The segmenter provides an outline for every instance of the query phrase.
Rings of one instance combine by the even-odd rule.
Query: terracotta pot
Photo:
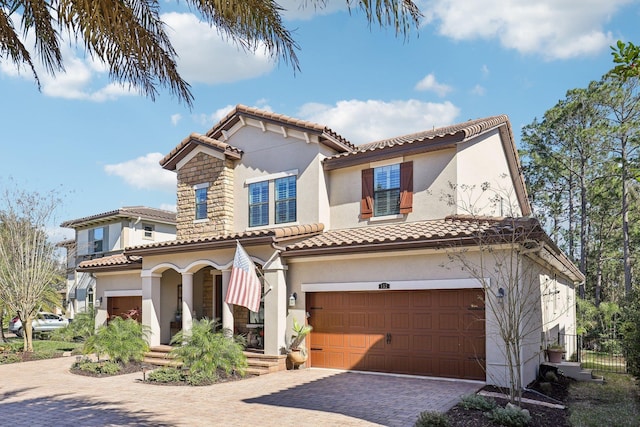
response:
[[[307,355],[305,354],[300,350],[292,350],[288,353],[287,357],[293,368],[294,369],[296,369],[301,365],[305,363],[307,359]]]
[[[548,349],[546,350],[548,359],[550,363],[561,363],[563,360],[563,356],[566,352],[562,349]]]

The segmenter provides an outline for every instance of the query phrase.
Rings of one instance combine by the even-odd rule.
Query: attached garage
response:
[[[132,318],[140,322],[141,318],[142,296],[114,296],[107,298],[107,307],[108,319],[115,317],[126,317],[132,314]]]
[[[308,322],[314,328],[308,339],[307,346],[310,350],[310,363],[312,367],[317,367],[481,380],[485,380],[485,323],[484,294],[482,289],[448,289],[436,290],[329,292],[310,292],[306,294],[306,306],[310,315]]]

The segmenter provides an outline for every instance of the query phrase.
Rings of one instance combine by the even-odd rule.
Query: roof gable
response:
[[[239,104],[207,132],[206,136],[221,141],[227,141],[239,129],[245,126],[254,126],[260,128],[263,132],[270,131],[278,133],[285,137],[294,136],[308,143],[315,142],[325,145],[337,152],[350,152],[356,147],[336,132],[325,126],[312,122],[294,118],[284,115]]]
[[[130,207],[125,207],[115,210],[97,214],[76,219],[63,222],[60,226],[66,228],[79,228],[85,226],[89,226],[114,220],[128,219],[126,218],[135,219],[140,218],[144,220],[159,222],[170,224],[176,224],[176,213],[170,211],[142,206],[132,206]]]

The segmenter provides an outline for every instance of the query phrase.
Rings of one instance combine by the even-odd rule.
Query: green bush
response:
[[[493,399],[489,398],[476,394],[470,394],[462,397],[460,404],[461,407],[467,410],[471,409],[483,411],[490,411],[496,407],[497,403]]]
[[[531,417],[528,412],[524,412],[519,408],[512,406],[508,406],[506,407],[496,407],[490,412],[486,412],[485,415],[496,424],[507,427],[523,427],[527,425],[531,422]]]
[[[13,353],[0,353],[0,365],[21,362],[22,358],[17,354]]]
[[[190,373],[186,376],[187,384],[194,386],[199,386],[210,385],[216,382],[218,378],[218,374],[211,375],[201,371],[197,372]]]
[[[148,350],[148,345],[145,339],[146,329],[139,323],[135,320],[116,317],[106,326],[101,326],[96,333],[88,338],[85,343],[83,349],[84,354],[96,353],[99,356],[107,355],[111,361],[122,364],[126,364],[133,361],[141,361]]]
[[[438,412],[432,411],[424,411],[419,414],[419,416],[414,425],[414,427],[448,427],[451,425],[449,420],[446,415]]]
[[[51,338],[55,340],[71,342],[76,341],[83,342],[91,336],[95,334],[95,314],[93,310],[89,311],[89,312],[77,314],[67,327],[58,329],[51,334]]]
[[[627,299],[623,307],[623,314],[624,322],[622,327],[623,341],[623,348],[626,359],[628,372],[637,377],[640,377],[640,292],[634,291]]]
[[[120,372],[121,366],[117,363],[111,361],[107,361],[95,362],[88,359],[84,359],[80,361],[73,364],[72,369],[77,369],[82,371],[91,373],[95,374],[114,375]]]
[[[230,339],[231,333],[225,330],[219,330],[219,322],[207,319],[193,321],[191,332],[180,331],[172,339],[171,344],[183,344],[174,348],[171,353],[175,355],[189,371],[191,376],[198,379],[205,378],[213,382],[217,377],[220,369],[228,375],[235,374],[244,376],[247,366],[247,360],[243,352],[244,346],[244,338],[237,336]]]
[[[179,369],[172,367],[162,367],[154,370],[147,375],[147,381],[161,383],[171,383],[182,382],[186,381],[186,377],[183,372]]]

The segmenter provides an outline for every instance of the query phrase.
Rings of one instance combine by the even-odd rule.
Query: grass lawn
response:
[[[62,356],[63,352],[72,352],[72,354],[81,354],[81,349],[84,343],[58,341],[43,339],[33,339],[34,353],[27,359],[44,359]],[[0,364],[19,362],[23,360],[22,354],[23,342],[23,338],[14,337],[8,338],[8,343],[0,343],[0,347],[4,347],[4,351],[0,352]]]
[[[570,387],[569,394],[570,422],[572,426],[581,427],[599,427],[603,426],[618,427],[637,427],[640,419],[640,388],[634,377],[624,374],[606,374],[604,384],[577,382]]]
[[[581,363],[583,368],[588,369],[593,369],[594,371],[609,372],[615,372],[622,373],[626,372],[626,362],[623,356],[619,355],[612,355],[608,353],[595,352],[586,350],[583,349]]]

